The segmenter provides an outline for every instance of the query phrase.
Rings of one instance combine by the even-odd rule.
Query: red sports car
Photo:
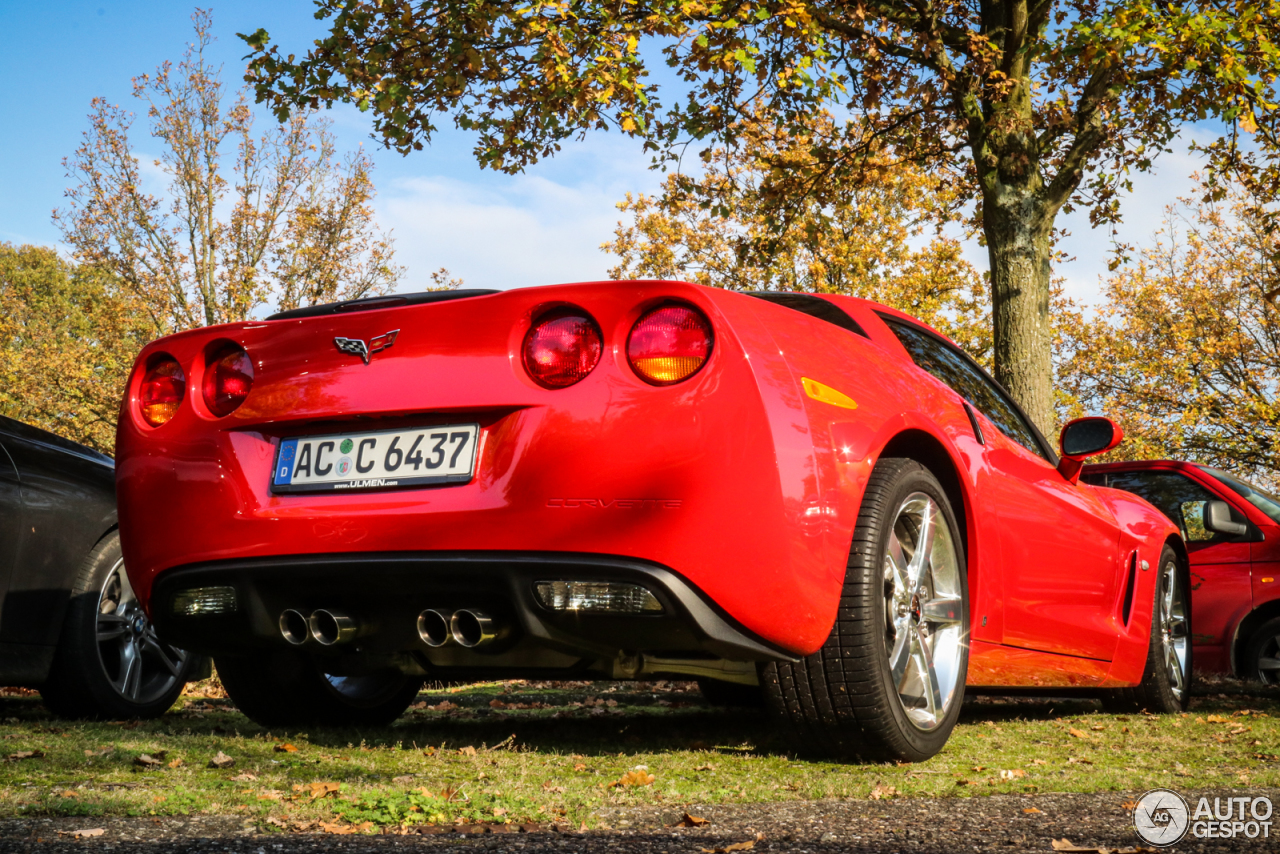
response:
[[[1191,463],[1165,460],[1114,463],[1087,466],[1081,480],[1136,493],[1161,510],[1179,527],[1190,554],[1193,621],[1196,629],[1192,637],[1197,669],[1233,674],[1280,685],[1280,499],[1222,470]]]
[[[125,558],[134,589],[169,642],[214,656],[225,687],[243,712],[264,724],[391,720],[408,705],[423,679],[682,676],[760,688],[806,749],[836,755],[919,760],[940,750],[956,720],[966,686],[1096,691],[1113,703],[1164,711],[1183,708],[1189,676],[1186,550],[1171,521],[1135,495],[1078,483],[1081,459],[1117,445],[1121,431],[1104,418],[1083,419],[1064,428],[1061,460],[1002,389],[946,338],[898,311],[854,298],[788,293],[739,293],[676,282],[631,281],[521,289],[396,295],[283,312],[261,321],[195,330],[153,342],[138,358],[119,419],[117,480]]]

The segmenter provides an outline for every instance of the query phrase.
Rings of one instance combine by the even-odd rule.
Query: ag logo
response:
[[[1135,831],[1142,840],[1161,847],[1173,845],[1182,840],[1187,833],[1190,825],[1190,813],[1188,805],[1181,795],[1166,789],[1155,789],[1144,794],[1134,807],[1133,819]]]
[[[394,344],[400,330],[396,329],[375,337],[369,340],[368,345],[363,339],[353,339],[342,337],[334,337],[334,344],[340,351],[361,357],[364,363],[368,366],[372,355],[389,348]]]

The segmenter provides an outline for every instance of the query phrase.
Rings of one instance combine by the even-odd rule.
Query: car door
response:
[[[21,532],[21,489],[16,468],[3,444],[3,438],[0,434],[0,614],[3,614],[3,601],[5,592],[9,586],[16,558]]]
[[[1187,547],[1191,566],[1192,639],[1196,649],[1197,667],[1217,671],[1229,669],[1227,654],[1235,624],[1251,607],[1251,544],[1249,535],[1234,537],[1206,530],[1203,522],[1206,503],[1212,500],[1225,500],[1231,505],[1228,494],[1219,494],[1186,474],[1172,470],[1146,469],[1127,471],[1106,471],[1089,475],[1090,479],[1103,485],[1137,494],[1159,509],[1179,527]],[[1232,506],[1232,518],[1245,523],[1245,516]]]
[[[1119,524],[1094,490],[1068,482],[1057,470],[1055,457],[1007,393],[958,348],[919,326],[887,317],[886,321],[919,366],[953,387],[979,414],[979,427],[986,437],[986,460],[993,473],[987,492],[977,500],[993,503],[1002,528],[1001,545],[1003,620],[1002,641],[1005,645],[1109,661],[1118,638],[1114,612],[1121,570],[1118,552]]]

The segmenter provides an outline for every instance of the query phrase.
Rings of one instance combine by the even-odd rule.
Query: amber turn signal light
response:
[[[700,312],[690,306],[670,304],[649,311],[638,320],[629,334],[627,348],[628,359],[633,369],[645,381],[655,385],[669,385],[680,382],[694,375],[705,365],[712,351],[713,339],[710,323]]]
[[[170,356],[164,355],[155,360],[144,376],[139,393],[140,414],[145,422],[152,426],[160,426],[171,420],[178,410],[185,392],[186,382],[185,376],[179,363]]]

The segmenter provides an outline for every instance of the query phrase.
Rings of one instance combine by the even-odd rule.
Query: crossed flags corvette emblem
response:
[[[359,356],[367,366],[372,355],[387,349],[393,345],[400,330],[396,329],[370,339],[367,344],[364,340],[341,337],[334,337],[334,343],[341,352]]]

